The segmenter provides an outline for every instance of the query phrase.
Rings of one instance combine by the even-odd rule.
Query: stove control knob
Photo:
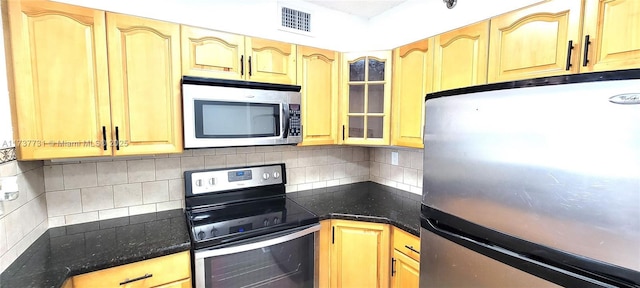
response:
[[[205,233],[204,231],[200,231],[199,233],[198,231],[198,237],[201,241],[202,240],[205,238]]]
[[[210,178],[208,181],[209,185],[210,185],[212,186],[216,184],[215,178]]]
[[[270,174],[268,172],[264,172],[266,173],[263,173],[262,177],[264,180],[268,180],[270,178]]]
[[[213,237],[217,236],[218,230],[214,228],[211,230],[211,236]]]
[[[277,179],[280,177],[280,173],[276,171],[277,172],[273,172],[273,176],[276,180]]]
[[[199,179],[195,180],[195,185],[198,187],[202,187],[203,183],[202,184],[202,179]]]
[[[280,220],[278,217],[274,217],[273,222],[274,224],[278,224]]]
[[[265,227],[269,225],[269,220],[268,219],[264,219],[263,224]]]

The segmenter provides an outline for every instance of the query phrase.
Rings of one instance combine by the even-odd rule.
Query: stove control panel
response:
[[[224,169],[190,171],[185,172],[186,179],[191,181],[184,183],[190,188],[193,195],[205,193],[225,191],[237,189],[264,186],[284,183],[282,178],[283,173],[281,165],[268,165],[266,166],[260,166]]]

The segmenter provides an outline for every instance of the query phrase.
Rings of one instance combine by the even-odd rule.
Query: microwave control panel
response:
[[[290,106],[289,104],[289,127],[288,136],[301,136],[302,131],[301,130],[301,122],[300,105],[295,104],[291,104]]]

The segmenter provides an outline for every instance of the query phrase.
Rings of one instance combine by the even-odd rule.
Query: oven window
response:
[[[205,283],[207,288],[212,287],[263,287],[284,288],[313,287],[315,263],[314,254],[314,233],[275,245],[248,251],[213,257],[205,259]]]
[[[210,101],[194,100],[196,132],[196,138],[241,138],[264,137],[280,136],[280,113],[279,104]]]

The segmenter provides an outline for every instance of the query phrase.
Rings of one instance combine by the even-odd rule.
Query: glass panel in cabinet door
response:
[[[381,116],[371,116],[367,117],[367,138],[383,138],[383,117]]]
[[[384,84],[368,84],[368,108],[367,113],[384,113]]]
[[[357,61],[350,63],[349,72],[350,76],[349,77],[349,81],[364,81],[365,77],[365,61],[363,60],[357,60]]]
[[[364,117],[362,116],[349,116],[349,132],[348,136],[351,138],[364,138]]]
[[[368,81],[384,81],[385,71],[385,62],[376,60],[377,59],[369,59],[368,64]]]
[[[363,85],[349,85],[349,113],[364,113],[364,101],[365,97],[364,92],[365,86]]]

